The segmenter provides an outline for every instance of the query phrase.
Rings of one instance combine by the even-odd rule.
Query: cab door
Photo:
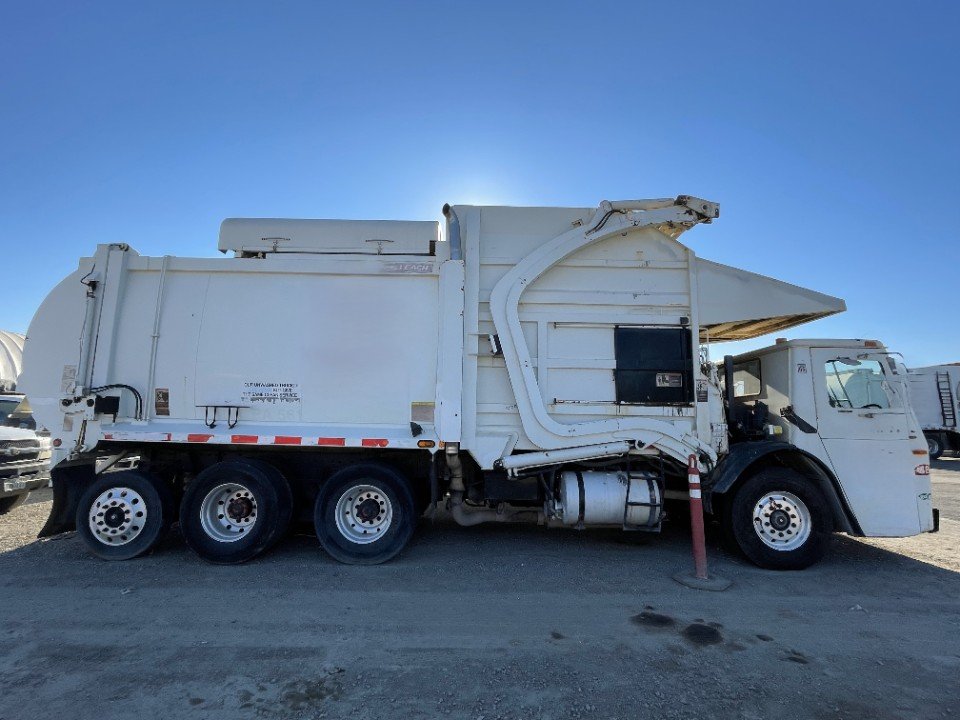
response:
[[[811,356],[818,432],[845,495],[864,533],[869,536],[903,536],[916,534],[922,530],[917,497],[923,492],[923,479],[915,473],[927,459],[913,454],[913,449],[922,447],[911,428],[910,411],[904,384],[894,372],[896,364],[888,364],[886,355],[878,353],[858,353],[857,349],[812,349]]]

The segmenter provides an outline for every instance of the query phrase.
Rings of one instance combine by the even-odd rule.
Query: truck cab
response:
[[[736,458],[762,455],[765,449],[778,448],[781,455],[794,453],[795,460],[824,481],[821,490],[830,505],[835,527],[860,536],[908,536],[936,529],[935,512],[932,508],[928,458],[924,437],[908,399],[906,367],[878,342],[870,340],[778,340],[775,345],[727,359],[725,363],[732,449],[724,462],[737,464]]]

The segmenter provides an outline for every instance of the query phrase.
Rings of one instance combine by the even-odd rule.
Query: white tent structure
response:
[[[18,376],[22,370],[23,351],[25,339],[25,335],[0,330],[0,391],[10,391],[15,389]]]

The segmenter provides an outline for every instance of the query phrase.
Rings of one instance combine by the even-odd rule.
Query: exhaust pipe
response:
[[[464,497],[466,489],[464,484],[462,462],[459,455],[459,444],[455,443],[446,444],[445,453],[445,458],[450,480],[450,497],[448,508],[453,518],[461,526],[472,526],[487,522],[515,522],[524,511],[509,513],[502,513],[490,508],[478,509],[467,509],[464,505]]]
[[[445,204],[442,209],[443,214],[447,220],[447,240],[450,244],[450,260],[462,260],[462,254],[460,224],[457,214],[449,204]]]

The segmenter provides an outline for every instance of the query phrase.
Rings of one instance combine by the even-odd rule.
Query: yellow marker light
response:
[[[420,440],[417,444],[419,448],[432,448],[435,446],[435,442],[432,440]]]

